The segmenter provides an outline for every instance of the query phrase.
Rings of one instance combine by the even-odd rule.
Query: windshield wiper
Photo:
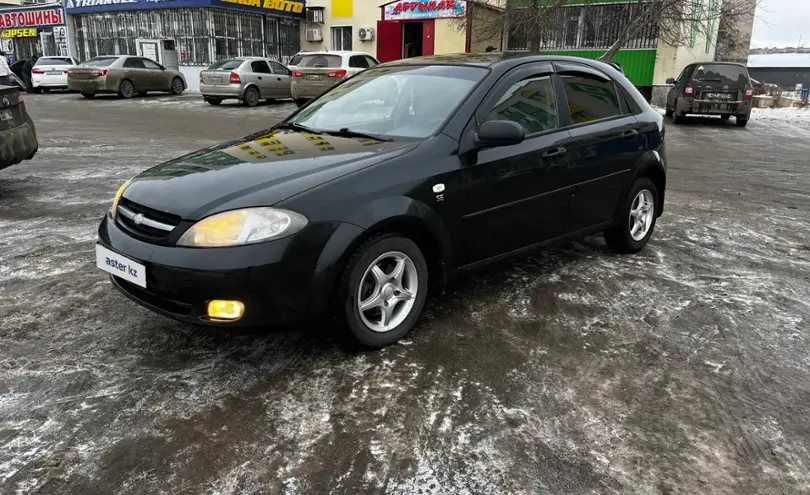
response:
[[[393,139],[373,134],[350,130],[349,128],[345,127],[338,130],[325,130],[324,132],[328,134],[337,136],[342,137],[356,137],[360,138],[373,139],[379,141],[388,142],[393,141]]]
[[[289,129],[301,132],[307,132],[315,134],[321,134],[324,132],[319,130],[308,127],[300,124],[289,122],[284,122],[274,125],[272,129]]]

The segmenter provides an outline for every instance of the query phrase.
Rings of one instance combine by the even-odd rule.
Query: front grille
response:
[[[135,298],[149,305],[179,316],[187,316],[191,313],[192,305],[190,302],[172,299],[163,294],[148,290],[117,277],[113,277],[114,282],[123,290]]]
[[[176,226],[180,223],[181,219],[179,216],[164,212],[159,211],[133,202],[124,198],[120,198],[116,219],[118,223],[129,231],[151,240],[161,240],[166,238]],[[135,218],[132,218],[134,213]]]

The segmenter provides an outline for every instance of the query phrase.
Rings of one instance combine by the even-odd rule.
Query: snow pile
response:
[[[764,122],[797,123],[806,126],[810,126],[810,108],[753,108],[751,118],[753,120]]]

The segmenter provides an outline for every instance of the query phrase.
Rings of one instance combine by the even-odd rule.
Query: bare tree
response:
[[[569,49],[605,49],[599,60],[610,61],[621,48],[652,48],[660,41],[672,45],[693,44],[696,38],[712,38],[718,31],[721,21],[727,24],[752,17],[759,0],[630,0],[623,2],[606,3],[602,0],[489,0],[484,3],[501,11],[501,15],[485,22],[473,17],[474,33],[490,37],[499,32],[507,32],[508,48],[530,51]]]

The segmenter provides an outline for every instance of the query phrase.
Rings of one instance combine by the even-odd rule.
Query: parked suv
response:
[[[687,114],[710,115],[720,115],[724,121],[735,115],[737,126],[745,126],[750,118],[753,94],[753,88],[750,76],[745,66],[735,63],[703,62],[688,65],[677,79],[668,78],[667,83],[673,85],[667,96],[666,115],[673,117],[673,123],[680,124]]]
[[[369,54],[361,52],[343,51],[335,51],[333,52],[312,52],[304,54],[292,74],[293,78],[291,91],[297,105],[301,107],[310,100],[320,95],[330,88],[344,79],[352,76],[368,68],[377,66],[379,62]]]
[[[38,143],[34,124],[26,110],[22,92],[16,87],[0,85],[0,170],[7,167],[18,163],[25,159],[32,159],[38,148]]]

